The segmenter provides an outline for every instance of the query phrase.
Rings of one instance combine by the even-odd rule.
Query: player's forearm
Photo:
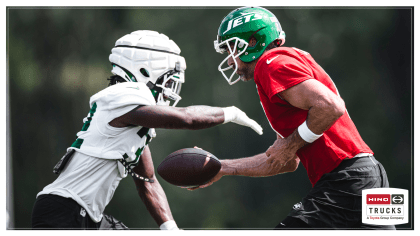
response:
[[[144,183],[144,185],[137,185],[137,190],[141,198],[152,217],[159,226],[165,222],[173,219],[173,217],[164,191],[159,183],[156,178],[154,178],[155,182],[153,183]]]
[[[294,171],[299,163],[299,159],[290,161],[289,166],[286,165],[284,168],[278,169],[273,168],[272,165],[268,164],[267,161],[268,158],[265,153],[262,153],[251,157],[243,158],[228,160],[221,160],[222,165],[221,172],[225,175],[236,175],[254,177],[263,177],[276,175],[282,173]]]
[[[343,115],[345,111],[344,102],[341,104],[335,104],[327,106],[324,103],[319,106],[314,106],[309,109],[306,124],[310,131],[317,135],[321,134],[327,130]],[[299,134],[298,127],[295,131],[282,141],[283,145],[288,147],[282,149],[287,150],[293,154],[295,154],[299,149],[308,144],[302,137],[303,134]]]
[[[217,107],[201,106],[193,106],[185,108],[185,112],[190,119],[189,125],[188,129],[202,129],[211,127],[219,124],[231,122],[252,128],[256,132],[261,135],[263,134],[262,128],[257,122],[251,119],[242,111],[234,106],[222,108]]]
[[[284,152],[288,151],[292,153],[290,154],[296,154],[297,151],[308,143],[303,140],[299,134],[298,131],[298,129],[295,130],[295,131],[286,138],[284,140],[284,145],[287,147],[283,149],[286,151]],[[272,145],[276,145],[276,142]],[[275,140],[277,141],[279,140]],[[281,141],[283,141],[282,139]]]
[[[186,115],[187,125],[185,128],[196,130],[197,129],[203,129],[212,127],[221,124],[225,121],[225,117],[224,113],[222,109],[218,107],[202,106],[190,106],[186,107],[184,111]]]
[[[308,127],[313,133],[317,134],[321,134],[330,128],[346,111],[344,101],[340,97],[336,96],[336,97],[328,99],[321,99],[317,102],[308,110],[308,114],[306,122]]]

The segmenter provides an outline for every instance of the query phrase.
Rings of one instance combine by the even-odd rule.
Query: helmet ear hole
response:
[[[256,38],[252,36],[249,41],[249,47],[251,47],[251,48],[255,46],[257,42]]]
[[[150,77],[149,73],[145,68],[141,68],[140,71],[141,74],[146,77]]]

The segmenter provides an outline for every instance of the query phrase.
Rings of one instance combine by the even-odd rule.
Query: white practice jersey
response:
[[[83,119],[84,124],[81,131],[77,133],[77,139],[70,147],[84,154],[106,159],[120,159],[124,156],[128,162],[134,161],[138,158],[146,144],[154,135],[154,129],[151,129],[139,126],[135,126],[120,128],[116,128],[109,125],[109,122],[116,118],[121,116],[132,110],[139,105],[156,105],[154,98],[149,88],[144,83],[126,82],[111,86],[103,90],[91,97],[90,102],[91,109],[86,118]]]
[[[84,124],[81,131],[77,133],[77,139],[69,149],[75,149],[76,151],[72,158],[60,175],[53,183],[45,187],[37,196],[44,194],[53,194],[73,199],[86,209],[92,219],[96,222],[100,222],[105,207],[111,199],[121,179],[127,176],[127,172],[124,167],[118,160],[124,158],[133,167],[137,165],[142,152],[152,138],[156,136],[154,129],[138,126],[133,126],[121,128],[116,128],[109,125],[110,121],[127,113],[140,105],[157,105],[149,88],[144,83],[126,82],[110,86],[94,95],[90,99],[90,110],[87,117],[83,119]]]

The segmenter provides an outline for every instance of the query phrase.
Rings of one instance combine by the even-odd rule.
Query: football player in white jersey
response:
[[[117,40],[109,59],[113,66],[110,86],[92,96],[90,100],[90,109],[81,131],[77,133],[77,139],[68,149],[67,153],[53,170],[60,174],[58,178],[38,193],[32,215],[32,228],[98,228],[107,223],[115,226],[115,221],[103,213],[121,179],[129,174],[133,177],[140,197],[160,229],[178,229],[171,212],[165,193],[155,176],[154,168],[148,144],[156,135],[154,128],[181,129],[203,129],[230,122],[250,127],[262,135],[262,129],[257,123],[236,107],[228,107],[224,108],[204,106],[193,106],[182,108],[175,107],[181,98],[180,93],[186,67],[185,59],[181,56],[179,47],[165,35],[152,31],[143,30],[133,32]]]

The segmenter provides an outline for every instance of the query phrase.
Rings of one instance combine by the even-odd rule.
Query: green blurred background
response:
[[[137,30],[154,30],[167,35],[178,44],[187,62],[186,80],[181,93],[182,99],[177,107],[193,105],[236,106],[244,111],[264,127],[264,135],[260,136],[250,129],[233,124],[220,125],[211,129],[196,131],[170,130],[157,129],[157,136],[150,144],[155,167],[170,153],[181,148],[197,146],[211,152],[221,159],[230,159],[254,155],[265,151],[275,141],[275,136],[264,114],[253,81],[229,86],[217,68],[225,56],[215,52],[213,45],[220,22],[234,7],[188,8],[184,7],[148,8],[7,8],[7,49],[11,128],[10,132],[13,181],[13,228],[31,228],[31,213],[36,194],[55,179],[52,168],[75,139],[89,110],[89,97],[106,87],[111,68],[108,57],[116,40],[124,35]],[[413,10],[408,8],[298,8],[266,7],[276,15],[287,35],[285,47],[296,47],[309,52],[333,79],[353,120],[366,143],[374,150],[375,156],[386,168],[391,187],[413,190],[412,137],[412,18]],[[304,168],[301,164],[296,172],[264,178],[224,177],[209,188],[191,191],[172,186],[157,176],[167,195],[174,218],[180,228],[207,229],[271,229],[288,214],[294,204],[307,194],[311,187]],[[122,181],[105,212],[113,215],[131,228],[149,229],[158,227],[149,214],[137,194],[131,177]],[[412,228],[411,223],[397,228]]]

